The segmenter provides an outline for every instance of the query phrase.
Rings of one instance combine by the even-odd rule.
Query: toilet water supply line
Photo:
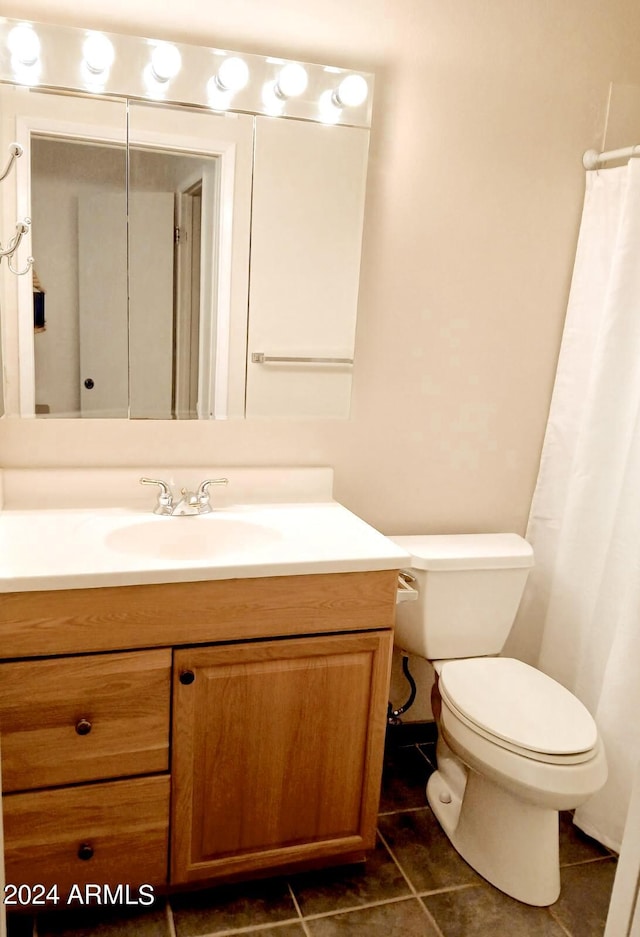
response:
[[[402,721],[400,717],[413,705],[416,695],[416,683],[409,669],[408,662],[409,660],[408,655],[403,654],[402,659],[402,669],[410,687],[410,694],[406,702],[402,706],[397,709],[393,709],[392,703],[388,702],[387,721],[387,725],[399,725]]]

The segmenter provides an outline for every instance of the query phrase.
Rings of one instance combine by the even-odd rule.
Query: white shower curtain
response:
[[[556,381],[527,535],[536,553],[536,568],[527,605],[543,630],[538,666],[572,690],[593,713],[605,744],[610,776],[604,789],[576,811],[576,824],[614,850],[620,847],[635,769],[640,755],[640,160],[632,159],[626,167],[588,172],[583,215]]]

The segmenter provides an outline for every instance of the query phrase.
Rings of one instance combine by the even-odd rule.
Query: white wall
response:
[[[634,0],[462,0],[288,0],[184,1],[178,5],[145,0],[84,1],[81,8],[70,0],[4,0],[4,15],[105,28],[365,69],[377,73],[351,419],[347,422],[297,421],[103,423],[5,420],[0,426],[0,461],[7,465],[128,463],[176,460],[232,464],[332,464],[336,471],[336,497],[384,532],[524,530],[536,474],[565,309],[583,193],[582,151],[602,144],[609,83],[640,83],[640,5]]]

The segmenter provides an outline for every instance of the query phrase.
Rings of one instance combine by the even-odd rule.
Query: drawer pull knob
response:
[[[87,735],[91,732],[92,728],[92,724],[88,719],[82,718],[76,723],[75,730],[77,734],[82,736]]]
[[[80,860],[87,861],[93,857],[94,853],[93,847],[87,843],[82,843],[79,848],[77,855]]]
[[[195,680],[195,673],[190,670],[184,670],[180,675],[179,679],[181,684],[186,685],[192,684]]]

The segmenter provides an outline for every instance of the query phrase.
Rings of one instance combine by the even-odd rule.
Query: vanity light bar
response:
[[[367,127],[371,124],[373,75],[350,70],[185,44],[77,28],[34,23],[0,17],[0,81],[26,86],[75,91],[204,107],[219,111],[268,114],[328,123]]]

